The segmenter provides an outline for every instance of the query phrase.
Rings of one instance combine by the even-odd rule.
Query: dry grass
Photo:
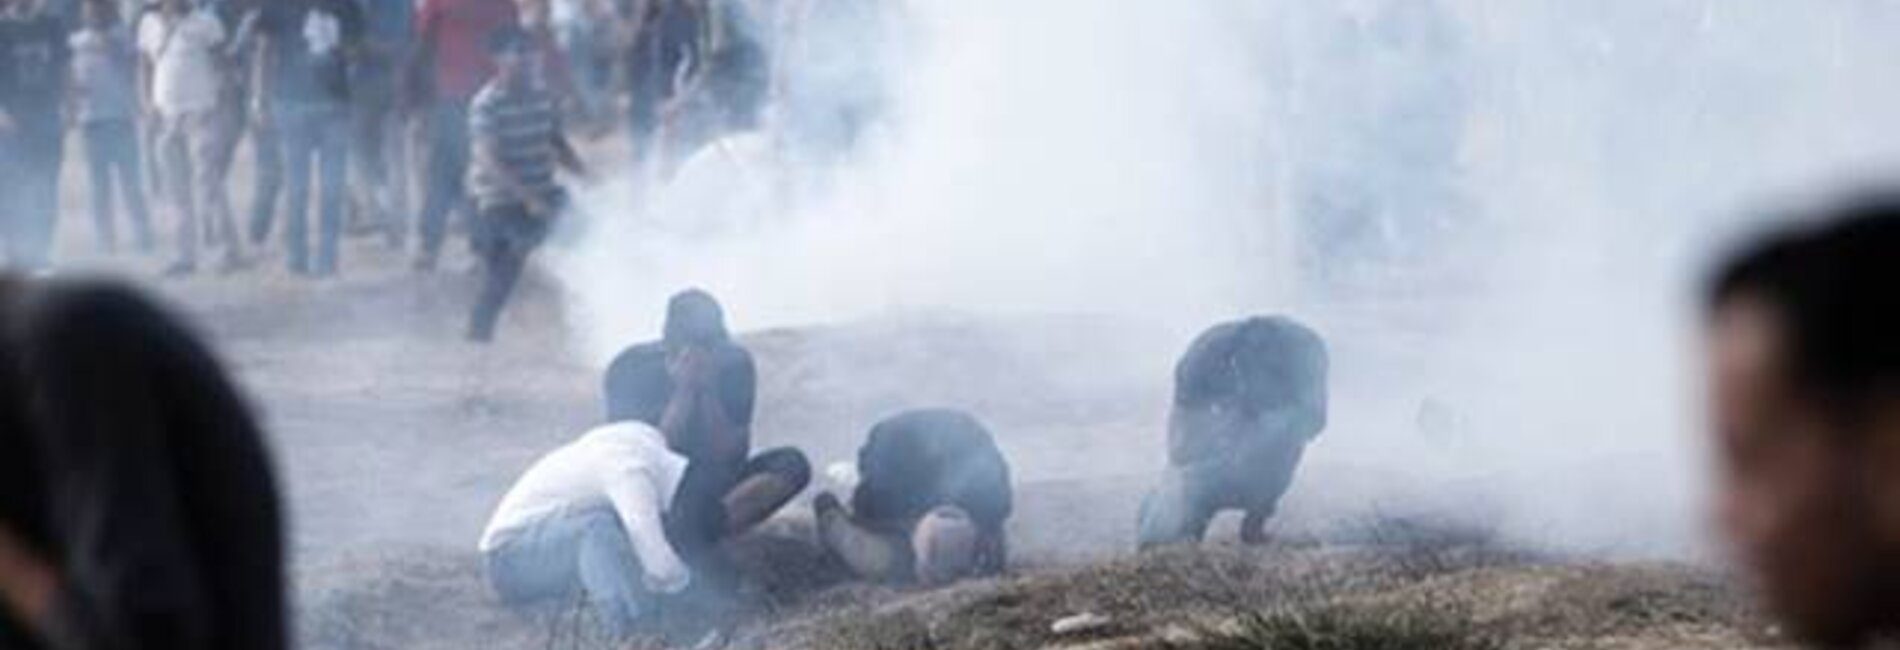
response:
[[[1290,608],[1272,612],[1247,615],[1226,628],[1208,632],[1203,639],[1176,645],[1177,650],[1501,650],[1506,646],[1493,633],[1477,625],[1468,615],[1416,604],[1400,607],[1378,607],[1336,603],[1309,608]]]
[[[1388,530],[1385,545],[1352,547],[1301,546],[1260,549],[1221,547],[1173,549],[1080,568],[1061,569],[960,586],[936,592],[854,591],[838,600],[814,597],[821,605],[742,632],[737,647],[843,650],[985,650],[1006,648],[1224,650],[1398,650],[1402,649],[1497,650],[1508,648],[1673,648],[1772,647],[1759,618],[1728,579],[1703,569],[1674,565],[1617,565],[1570,563],[1518,551],[1474,531],[1434,531],[1413,522]],[[1052,632],[1051,622],[1082,612],[1100,614],[1110,622],[1068,635]]]

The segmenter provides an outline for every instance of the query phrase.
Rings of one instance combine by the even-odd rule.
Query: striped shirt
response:
[[[511,172],[527,191],[551,205],[560,199],[561,189],[556,180],[557,140],[561,135],[560,115],[553,95],[533,84],[524,84],[518,89],[507,88],[490,81],[474,98],[470,111],[471,136],[477,148],[486,147],[494,156],[477,155],[471,166],[468,188],[479,208],[485,210],[498,206],[523,204],[523,200],[504,179],[504,171]]]

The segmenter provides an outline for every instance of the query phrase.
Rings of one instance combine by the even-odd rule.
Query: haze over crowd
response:
[[[706,286],[730,302],[742,330],[850,320],[897,312],[1102,315],[1171,334],[1130,343],[1124,354],[1160,369],[1206,321],[1248,312],[1290,312],[1313,319],[1356,358],[1338,377],[1336,423],[1314,454],[1376,473],[1428,479],[1527,538],[1575,550],[1683,554],[1704,549],[1694,408],[1700,379],[1688,372],[1691,294],[1707,256],[1757,224],[1749,216],[1894,169],[1900,138],[1886,123],[1900,106],[1900,90],[1882,82],[1900,6],[1883,0],[1819,3],[1616,0],[1605,2],[1116,2],[891,3],[856,17],[878,27],[850,81],[888,97],[885,116],[837,165],[818,173],[741,138],[684,171],[675,187],[636,202],[625,183],[590,189],[581,205],[600,216],[551,262],[570,295],[578,355],[596,360],[654,326],[650,310],[678,285]],[[1298,490],[1329,490],[1325,471]],[[1126,360],[1074,359],[1082,370]],[[1451,442],[1419,430],[1458,429]]]

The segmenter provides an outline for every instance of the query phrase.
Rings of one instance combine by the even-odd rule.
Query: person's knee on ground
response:
[[[742,533],[763,522],[786,505],[810,484],[812,475],[810,463],[803,453],[791,448],[780,448],[763,452],[748,462],[744,477],[724,498],[727,515],[727,535],[736,535]]]
[[[928,512],[916,525],[911,534],[912,553],[916,582],[927,587],[941,586],[979,573],[980,544],[983,540],[975,523],[965,511],[954,506],[941,506]]]
[[[908,540],[899,535],[876,531],[855,521],[837,497],[829,493],[819,495],[814,501],[815,516],[818,538],[825,551],[839,560],[857,577],[874,582],[889,583],[902,581],[910,573],[911,561]]]
[[[577,558],[576,573],[590,603],[596,610],[610,634],[618,639],[630,635],[647,612],[652,597],[637,583],[643,570],[632,548],[630,539],[617,521],[611,517],[596,517],[587,523]]]

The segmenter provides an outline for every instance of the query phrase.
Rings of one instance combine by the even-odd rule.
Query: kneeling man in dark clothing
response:
[[[1008,465],[989,431],[970,414],[951,410],[920,410],[900,414],[876,424],[859,453],[858,468],[861,479],[853,494],[850,512],[831,494],[820,495],[815,504],[819,536],[823,545],[862,578],[877,581],[939,585],[972,575],[994,575],[1006,567],[1005,523],[1014,505]]]
[[[1290,485],[1306,446],[1326,425],[1328,354],[1323,340],[1309,328],[1284,317],[1256,317],[1215,327],[1197,338],[1177,365],[1174,403],[1169,423],[1169,467],[1160,486],[1146,498],[1141,510],[1138,535],[1141,548],[1201,540],[1211,519],[1221,510],[1238,509],[1245,513],[1241,531],[1243,542],[1254,544],[1265,542],[1264,526]]]
[[[269,650],[287,647],[282,519],[270,460],[256,420],[209,350],[181,323],[129,289],[88,283],[15,284],[0,276],[0,648],[115,648]]]
[[[707,559],[719,540],[744,532],[773,515],[810,483],[811,471],[806,456],[792,448],[778,448],[751,455],[751,425],[756,394],[756,371],[751,355],[729,337],[720,305],[707,293],[693,289],[670,299],[662,340],[632,347],[618,355],[607,370],[604,383],[608,422],[639,421],[661,430],[670,449],[689,460],[680,495],[689,502],[674,503],[669,529],[687,562],[697,564]]]

